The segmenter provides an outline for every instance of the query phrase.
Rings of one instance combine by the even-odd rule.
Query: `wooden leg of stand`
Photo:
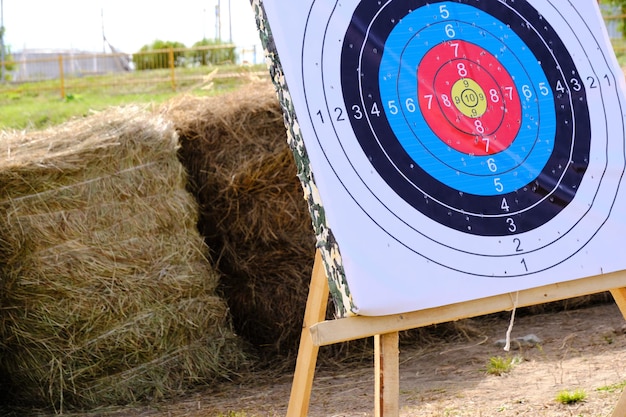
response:
[[[626,288],[611,289],[611,293],[623,316],[626,320]],[[623,390],[619,400],[613,412],[612,417],[621,417],[626,416],[626,390]]]
[[[316,254],[306,307],[297,360],[288,408],[287,417],[303,417],[307,416],[319,347],[314,346],[309,328],[313,325],[324,320],[329,294],[329,289],[321,254],[318,249]]]
[[[381,335],[374,336],[375,352],[375,417],[399,417],[399,333],[395,332]]]
[[[626,288],[620,288],[616,289],[612,289],[611,292],[612,295],[621,312],[625,319],[626,319]]]
[[[613,412],[612,417],[622,417],[626,415],[626,395],[624,394],[626,391],[623,391]]]

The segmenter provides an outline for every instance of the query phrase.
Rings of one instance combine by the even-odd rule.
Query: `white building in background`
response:
[[[32,49],[16,52],[11,55],[16,66],[11,72],[11,79],[15,82],[35,81],[39,80],[56,79],[60,77],[62,67],[64,76],[78,77],[92,75],[98,75],[110,73],[131,71],[131,56],[124,54],[100,54],[77,50]]]
[[[11,54],[15,65],[11,73],[11,81],[20,82],[37,81],[60,78],[60,70],[62,65],[64,77],[78,77],[126,72],[134,69],[131,54],[119,53],[99,53],[70,49],[27,49]],[[262,62],[262,53],[256,45],[252,45],[246,48],[236,47],[237,63],[243,65],[251,65]]]

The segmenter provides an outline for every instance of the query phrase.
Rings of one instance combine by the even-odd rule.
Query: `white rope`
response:
[[[513,310],[512,310],[510,322],[506,333],[506,341],[505,345],[503,349],[507,352],[510,351],[511,337],[511,333],[513,328],[515,317],[516,309],[518,304],[519,294],[519,290],[516,294],[515,300],[513,303]]]

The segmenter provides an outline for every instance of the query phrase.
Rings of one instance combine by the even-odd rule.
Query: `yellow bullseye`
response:
[[[453,86],[451,91],[452,99],[457,109],[466,116],[472,118],[477,118],[482,116],[487,110],[487,100],[484,91],[479,84],[472,79],[468,78],[461,78]]]

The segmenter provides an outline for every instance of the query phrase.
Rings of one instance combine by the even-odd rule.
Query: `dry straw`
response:
[[[186,189],[186,173],[177,158],[178,142],[174,129],[161,118],[134,107],[114,109],[39,133],[5,133],[0,136],[0,333],[0,389],[11,403],[52,406],[59,412],[71,408],[83,408],[169,397],[199,383],[210,383],[230,375],[245,361],[239,343],[231,330],[225,302],[216,296],[217,274],[206,258],[206,247],[196,228],[198,206]]]
[[[172,120],[181,138],[181,157],[191,176],[193,193],[198,199],[201,209],[199,225],[223,274],[221,288],[228,301],[238,333],[269,353],[290,353],[297,349],[315,248],[310,216],[296,172],[296,166],[287,144],[283,114],[271,84],[258,83],[249,85],[237,92],[217,97],[178,96],[164,106],[163,111]],[[471,323],[454,322],[403,333],[403,340],[434,343],[443,339],[467,336]],[[339,355],[352,355],[354,345]]]
[[[179,97],[166,104],[162,110],[172,120],[180,136],[182,161],[190,173],[193,188],[201,207],[199,226],[214,254],[219,270],[223,273],[221,288],[229,304],[238,334],[269,353],[287,353],[295,350],[300,334],[315,249],[315,239],[307,206],[297,174],[293,156],[287,144],[282,112],[271,84],[256,83],[236,92],[218,97]]]

